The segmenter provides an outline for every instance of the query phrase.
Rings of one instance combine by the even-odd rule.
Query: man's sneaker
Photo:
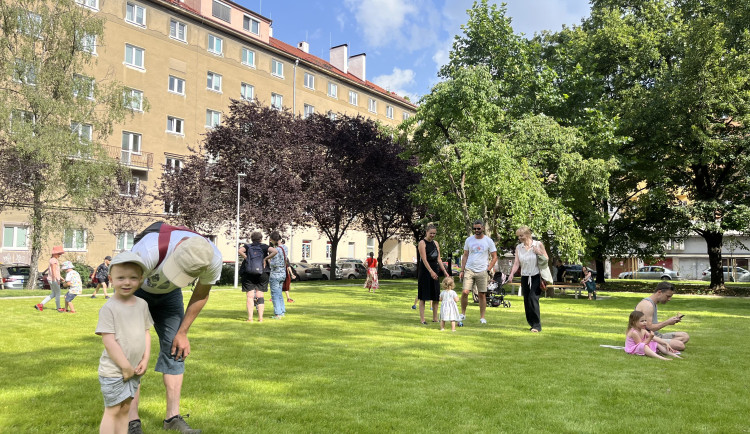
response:
[[[459,321],[458,324],[459,327],[463,327],[464,325],[462,321]]]
[[[192,429],[184,419],[181,415],[177,415],[168,420],[164,420],[163,429],[167,430],[171,430],[178,431],[182,433],[199,434],[203,431],[199,429]],[[185,417],[189,417],[189,415],[185,415]]]
[[[465,315],[463,314],[459,314],[459,321],[461,321],[465,320]]]
[[[43,305],[41,304],[37,304],[34,306],[36,310],[41,311],[39,312],[43,311]]]
[[[412,305],[411,309],[416,309],[416,304],[414,305]]]
[[[91,295],[90,299],[91,298],[93,299],[96,298],[96,295]],[[133,421],[131,422],[136,422],[134,421]]]
[[[485,318],[481,318],[480,321],[481,324],[486,324],[487,322]]]
[[[105,296],[105,299],[110,299],[110,296]]]
[[[142,428],[141,425],[141,421],[140,419],[136,419],[129,422],[128,427],[128,434],[143,434]]]

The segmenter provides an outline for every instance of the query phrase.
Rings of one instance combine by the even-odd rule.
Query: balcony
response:
[[[136,153],[131,151],[125,150],[120,147],[108,146],[107,148],[109,157],[116,159],[122,164],[130,168],[150,171],[153,166],[153,154],[149,152],[142,152]]]

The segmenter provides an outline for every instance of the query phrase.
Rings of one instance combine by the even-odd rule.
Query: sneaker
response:
[[[465,315],[463,314],[459,314],[459,321],[461,321],[465,320]]]
[[[105,299],[110,299],[110,296],[105,296]]]
[[[61,313],[65,313],[67,312],[66,309],[62,308],[58,308],[60,309],[57,309],[57,312]]]
[[[128,434],[143,434],[142,428],[141,425],[141,421],[140,419],[136,419],[129,422],[128,427]]]
[[[36,310],[41,311],[39,312],[43,311],[43,305],[41,304],[37,304],[34,306]]]
[[[92,299],[96,298],[96,295],[93,295],[89,298],[93,298]],[[132,421],[130,422],[134,422],[136,421]]]
[[[462,327],[464,326],[463,322],[459,321],[457,325],[459,326],[457,327]]]
[[[203,431],[199,429],[192,429],[181,415],[178,415],[168,420],[164,420],[163,427],[164,430],[171,430],[178,431],[184,433],[199,434]],[[189,415],[185,415],[185,417],[189,417]]]
[[[412,309],[416,309],[416,305],[414,305],[410,308]]]
[[[480,321],[481,324],[486,324],[487,322],[485,318],[481,318]]]

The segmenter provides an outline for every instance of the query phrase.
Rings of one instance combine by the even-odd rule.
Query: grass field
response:
[[[356,280],[333,283],[294,284],[286,319],[246,323],[244,296],[239,290],[217,289],[189,333],[192,347],[183,389],[182,412],[191,414],[189,422],[206,433],[293,432],[702,432],[748,432],[748,374],[750,366],[750,299],[676,295],[670,303],[659,307],[664,318],[678,311],[687,314],[679,328],[692,334],[684,360],[664,361],[629,355],[620,350],[601,348],[600,344],[623,345],[628,315],[643,294],[600,293],[600,301],[562,297],[541,299],[543,333],[528,333],[521,297],[509,296],[512,308],[488,308],[488,325],[479,325],[478,306],[470,304],[465,327],[441,333],[437,324],[419,325],[417,311],[410,309],[416,290],[415,281],[385,282],[378,294],[368,294]],[[102,347],[101,339],[93,333],[103,299],[77,298],[78,314],[60,314],[50,308],[40,313],[31,307],[42,298],[0,298],[3,319],[0,346],[0,433],[88,433],[97,431],[103,407],[96,372]],[[164,392],[160,374],[152,372],[158,343],[154,333],[151,369],[143,379],[141,414],[145,433],[160,432],[164,409]]]

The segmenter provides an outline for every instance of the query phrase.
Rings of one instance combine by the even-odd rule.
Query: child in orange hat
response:
[[[60,285],[61,279],[59,259],[64,252],[63,246],[54,246],[51,253],[51,257],[49,261],[49,268],[48,281],[50,286],[51,292],[48,296],[44,298],[42,302],[33,306],[39,311],[43,311],[43,306],[54,297],[56,302],[57,312],[65,312],[65,309],[62,309],[60,303]]]

